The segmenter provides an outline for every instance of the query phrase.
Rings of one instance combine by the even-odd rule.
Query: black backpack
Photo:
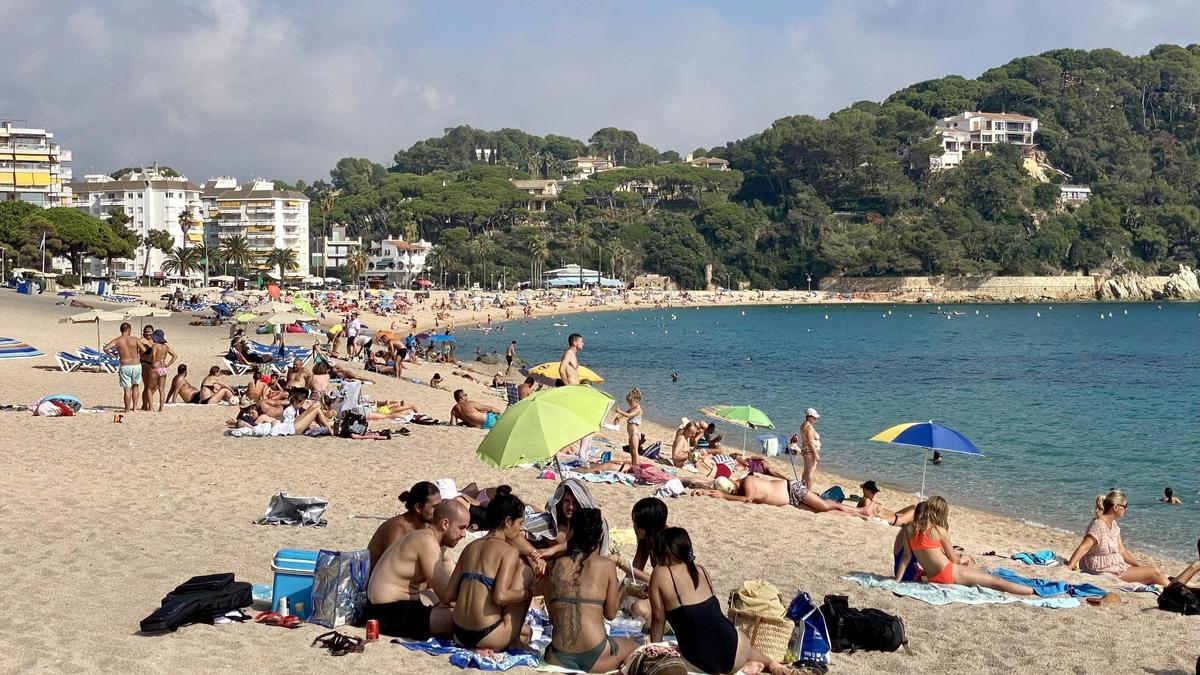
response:
[[[1158,607],[1163,610],[1188,615],[1200,615],[1200,596],[1195,591],[1184,584],[1174,580],[1165,588],[1158,597]]]
[[[827,595],[820,609],[825,619],[831,647],[834,652],[873,651],[895,652],[907,643],[903,621],[898,617],[876,609],[855,609],[849,607],[847,596]]]
[[[211,622],[213,618],[250,605],[253,601],[251,584],[244,582],[236,582],[232,573],[195,576],[177,587],[163,598],[161,607],[140,622],[140,628],[143,633],[154,633],[166,631],[174,631],[182,625],[201,622]]]
[[[353,410],[345,412],[339,430],[339,436],[343,438],[349,438],[353,435],[360,435],[368,433],[368,421],[364,416]]]

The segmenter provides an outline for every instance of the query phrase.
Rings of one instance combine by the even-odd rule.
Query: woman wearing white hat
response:
[[[815,429],[815,422],[820,416],[815,409],[810,407],[805,412],[805,420],[800,429],[801,452],[804,462],[804,469],[802,475],[802,480],[805,486],[812,490],[815,469],[820,460],[819,454],[821,446],[820,435]]]

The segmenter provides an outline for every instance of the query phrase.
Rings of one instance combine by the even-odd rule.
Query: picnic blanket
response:
[[[842,578],[868,588],[878,588],[892,592],[897,595],[914,598],[932,605],[942,605],[956,603],[976,605],[983,604],[1003,604],[1020,602],[1036,607],[1059,608],[1074,608],[1080,605],[1079,599],[1072,597],[1059,597],[1017,596],[990,589],[950,584],[941,584],[918,582],[897,582],[892,578],[874,574],[862,573],[852,573]]]
[[[396,638],[390,641],[413,651],[419,651],[433,655],[449,655],[449,663],[459,668],[475,668],[485,671],[504,671],[521,666],[537,669],[541,661],[541,653],[550,642],[549,619],[544,613],[532,609],[527,612],[526,620],[533,632],[529,650],[510,650],[495,653],[492,657],[483,656],[473,650],[461,648],[451,640],[443,640],[432,638],[424,642],[419,642]]]

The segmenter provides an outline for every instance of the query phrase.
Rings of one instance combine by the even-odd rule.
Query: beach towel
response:
[[[942,605],[956,603],[975,605],[988,604],[1004,604],[1020,602],[1036,607],[1055,608],[1074,608],[1080,606],[1079,600],[1072,597],[1054,597],[1050,598],[1017,596],[990,589],[950,584],[940,584],[917,582],[897,582],[893,578],[867,573],[852,573],[842,578],[868,588],[877,588],[889,591],[900,596],[913,598],[932,605]]]
[[[0,359],[10,359],[33,358],[44,356],[43,352],[32,346],[18,340],[12,338],[0,337]]]
[[[432,655],[449,655],[450,664],[459,668],[474,668],[489,672],[505,671],[517,667],[538,668],[541,661],[541,652],[550,641],[548,629],[549,623],[547,617],[537,610],[528,610],[526,620],[533,632],[529,650],[509,650],[502,652],[496,652],[492,657],[485,657],[474,651],[460,647],[451,640],[442,640],[434,638],[421,642],[395,638],[390,641],[411,650],[423,652]]]
[[[1078,598],[1103,597],[1107,592],[1092,584],[1069,584],[1065,582],[1023,577],[1005,568],[999,567],[984,571],[1009,581],[1032,587],[1038,596],[1047,597],[1066,594]]]
[[[671,498],[681,496],[686,493],[686,489],[680,480],[676,478],[670,480],[659,488],[655,493],[655,497],[662,499]]]
[[[630,486],[635,485],[635,479],[633,475],[612,471],[605,471],[597,473],[580,473],[568,470],[564,470],[563,474],[565,477],[585,481],[590,483],[605,484],[618,484]]]
[[[1058,564],[1058,560],[1056,554],[1051,550],[1043,550],[1034,553],[1022,552],[1014,553],[1011,558],[1028,565],[1046,566],[1050,566]]]

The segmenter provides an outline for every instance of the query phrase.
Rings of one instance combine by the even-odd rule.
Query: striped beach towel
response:
[[[43,356],[43,352],[28,344],[12,338],[0,338],[0,359],[8,359],[33,358]]]

